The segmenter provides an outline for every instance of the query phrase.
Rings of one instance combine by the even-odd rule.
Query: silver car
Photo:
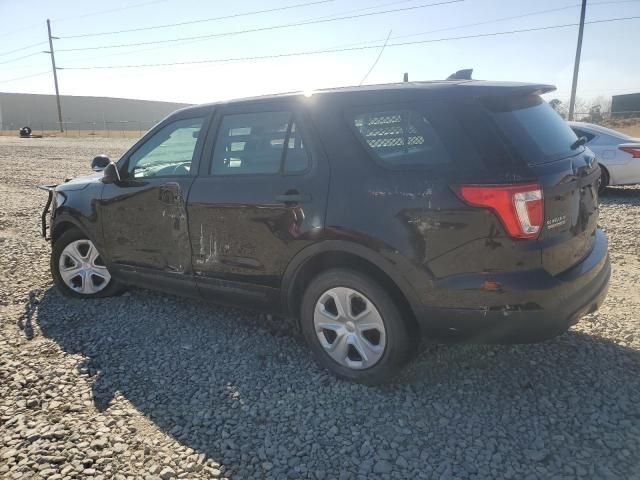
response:
[[[640,184],[640,138],[634,138],[617,131],[597,125],[580,122],[569,122],[570,127],[578,137],[585,137],[587,146],[596,154],[602,170],[601,189],[611,185],[619,185]]]

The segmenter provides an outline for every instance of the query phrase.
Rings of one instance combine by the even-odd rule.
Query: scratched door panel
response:
[[[288,263],[299,251],[316,241],[314,234],[322,231],[327,198],[329,168],[317,145],[311,138],[309,125],[305,123],[305,116],[289,105],[277,104],[262,106],[239,106],[220,109],[214,121],[214,128],[219,138],[213,138],[219,146],[205,149],[203,165],[222,155],[227,157],[218,169],[210,164],[195,180],[190,192],[187,205],[190,231],[193,271],[202,294],[206,296],[211,291],[219,301],[241,294],[254,293],[256,303],[269,302],[280,284],[281,278]],[[252,170],[244,174],[233,171],[225,172],[224,168],[242,170],[244,160],[255,164],[256,150],[264,147],[265,143],[277,149],[290,148],[284,156],[290,158],[304,145],[309,165],[296,167],[297,171],[289,173],[282,171],[281,164],[274,164],[272,172],[264,162],[280,162],[280,157],[268,158],[261,152],[259,172]],[[226,141],[227,145],[222,154],[220,144]],[[253,127],[260,135],[251,131]]]
[[[99,210],[104,226],[103,231],[105,246],[111,261],[117,265],[143,268],[172,273],[190,273],[190,248],[185,200],[189,188],[194,177],[184,177],[171,179],[149,179],[125,181],[117,185],[113,184],[105,185]]]

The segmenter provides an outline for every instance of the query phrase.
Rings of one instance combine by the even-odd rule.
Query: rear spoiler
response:
[[[553,85],[543,84],[533,84],[535,85],[530,85],[517,88],[514,89],[514,94],[531,95],[540,95],[554,91],[558,88]]]
[[[479,97],[499,97],[510,96],[533,95],[540,95],[557,90],[554,85],[544,84],[537,84],[510,82],[493,82],[485,81],[467,80],[458,83],[458,87],[465,89],[473,89],[475,94]]]
[[[541,95],[545,93],[553,92],[556,88],[555,85],[548,85],[541,83],[535,84],[537,83],[530,84],[525,83],[521,84],[515,84],[494,89],[487,85],[487,91],[485,94],[480,88],[480,96],[494,97],[510,96],[533,95]]]

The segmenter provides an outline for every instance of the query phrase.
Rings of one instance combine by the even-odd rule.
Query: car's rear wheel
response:
[[[608,187],[610,182],[610,178],[609,173],[606,168],[601,165],[600,166],[601,170],[601,174],[599,187],[599,191],[600,193],[604,192],[607,187]]]
[[[64,295],[80,298],[93,298],[110,296],[119,293],[121,286],[111,276],[100,253],[91,240],[78,230],[74,229],[64,232],[55,242],[52,247],[51,267],[54,283]]]
[[[341,269],[334,269],[323,273],[313,279],[304,294],[301,313],[302,331],[318,362],[341,378],[371,384],[389,381],[412,356],[417,342],[412,337],[399,308],[388,293],[374,280],[358,272]]]

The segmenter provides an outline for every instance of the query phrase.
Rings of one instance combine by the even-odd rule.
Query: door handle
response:
[[[287,193],[276,196],[276,200],[286,203],[300,203],[309,202],[313,199],[310,194],[302,194],[295,192],[290,192],[292,193]]]

